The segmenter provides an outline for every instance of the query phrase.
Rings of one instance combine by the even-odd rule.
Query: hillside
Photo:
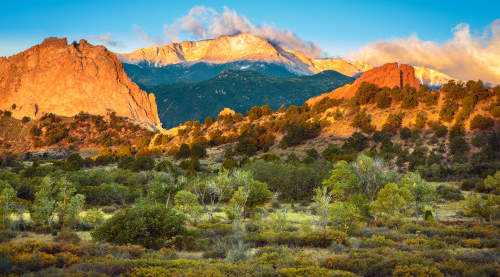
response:
[[[166,128],[174,126],[186,121],[202,120],[208,116],[215,117],[219,111],[226,107],[230,108],[239,113],[243,113],[254,106],[268,105],[274,110],[281,106],[300,105],[309,98],[351,82],[352,78],[333,71],[325,71],[316,75],[286,78],[278,78],[270,77],[251,71],[223,71],[214,78],[198,83],[184,83],[170,84],[154,87],[146,87],[147,90],[156,93],[160,118]]]
[[[114,112],[119,116],[126,117],[142,125],[153,129],[161,126],[157,112],[155,96],[142,90],[129,79],[115,55],[104,47],[91,45],[84,40],[68,44],[66,39],[47,38],[39,45],[34,46],[18,54],[6,58],[0,57],[0,110],[9,110],[14,118],[20,119],[26,116],[30,118],[41,118],[46,112],[68,117],[76,115],[81,111],[97,115],[105,115],[110,112]]]
[[[136,146],[138,149],[144,147],[153,135],[153,132],[147,130],[123,117],[119,117],[114,114],[109,114],[105,116],[95,115],[80,113],[72,117],[64,117],[51,114],[47,114],[35,120],[19,120],[12,117],[10,112],[6,111],[0,111],[0,153],[51,153],[61,151],[67,155],[71,152],[80,151],[89,149],[94,150],[98,150],[104,147],[111,147],[116,148],[125,145]]]
[[[158,137],[168,136],[168,143],[153,143],[153,147],[161,147],[167,153],[176,153],[182,144],[192,145],[198,144],[207,145],[211,159],[223,161],[227,152],[245,156],[269,152],[284,157],[295,152],[299,155],[303,155],[312,149],[323,151],[332,143],[336,145],[348,144],[337,155],[348,155],[352,152],[369,151],[373,154],[382,156],[404,168],[409,166],[414,170],[416,165],[429,167],[433,164],[448,167],[456,163],[474,161],[478,171],[486,162],[495,169],[500,165],[496,162],[500,157],[500,147],[495,146],[499,129],[500,105],[500,87],[485,87],[481,81],[470,81],[466,83],[450,81],[439,90],[431,90],[426,86],[419,86],[411,67],[394,64],[388,64],[365,74],[357,80],[373,80],[376,84],[364,81],[357,86],[357,90],[344,97],[324,97],[317,101],[309,101],[304,105],[272,111],[263,107],[254,107],[244,117],[228,110],[218,116],[216,121],[188,122],[166,131],[152,141],[159,142]],[[391,88],[387,88],[393,81],[400,84]],[[487,137],[490,137],[490,142],[486,143]]]
[[[228,63],[218,64],[214,64],[202,62],[191,64],[175,64],[158,67],[144,63],[137,65],[124,63],[123,66],[126,73],[136,83],[143,86],[156,86],[169,83],[186,82],[198,82],[210,79],[218,75],[221,71],[228,70],[254,71],[270,77],[296,77],[297,75],[288,70],[286,67],[273,63],[244,61],[237,61]]]

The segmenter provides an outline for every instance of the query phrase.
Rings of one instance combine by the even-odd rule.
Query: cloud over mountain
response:
[[[106,46],[118,48],[121,48],[123,45],[121,41],[115,40],[113,35],[109,33],[105,33],[107,34],[95,35],[93,35],[89,36],[89,39],[103,44]]]
[[[407,38],[398,38],[388,41],[377,41],[366,45],[357,52],[351,53],[350,58],[375,65],[383,64],[389,62],[395,62],[406,63],[434,68],[457,78],[466,80],[471,79],[481,79],[488,82],[495,83],[500,83],[500,19],[492,22],[488,28],[480,36],[476,36],[471,33],[469,25],[464,23],[458,25],[452,29],[453,33],[453,38],[443,43],[439,43],[431,41],[422,41],[417,35],[413,35]]]
[[[174,21],[172,24],[164,26],[164,35],[167,40],[179,42],[181,33],[186,33],[194,39],[201,39],[216,38],[223,35],[234,35],[240,33],[247,33],[261,37],[287,49],[300,51],[313,57],[321,57],[323,53],[320,47],[311,42],[305,41],[299,38],[296,34],[289,30],[280,29],[273,25],[256,25],[251,22],[246,17],[227,7],[224,7],[223,11],[219,12],[212,8],[201,6],[195,6],[184,16]]]

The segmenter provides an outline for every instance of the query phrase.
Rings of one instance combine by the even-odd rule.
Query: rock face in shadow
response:
[[[307,103],[311,105],[321,101],[324,97],[349,99],[354,96],[357,90],[363,82],[367,82],[375,84],[381,87],[387,86],[391,88],[395,86],[403,87],[407,84],[418,89],[420,85],[420,80],[416,78],[414,67],[409,65],[403,64],[399,65],[398,63],[389,63],[382,66],[369,70],[364,73],[353,83],[339,88],[331,92],[323,94],[308,100]]]
[[[146,127],[153,128],[161,127],[154,94],[149,94],[142,90],[129,79],[115,55],[104,47],[91,45],[84,40],[68,44],[66,38],[47,38],[39,45],[34,46],[25,51],[7,58],[0,58],[0,110],[11,110],[13,117],[20,118],[27,116],[35,119],[46,113],[52,113],[64,116],[72,116],[82,111],[91,114],[104,115],[110,112],[114,112]]]

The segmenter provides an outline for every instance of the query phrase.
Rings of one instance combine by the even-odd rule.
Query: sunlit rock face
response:
[[[243,33],[231,36],[222,36],[215,39],[196,41],[187,41],[179,43],[171,43],[165,46],[158,46],[139,49],[133,52],[126,54],[117,54],[118,58],[123,62],[133,64],[145,64],[159,67],[173,64],[202,62],[211,63],[226,63],[245,60],[284,64],[290,71],[300,74],[311,74],[318,73],[325,70],[333,70],[348,76],[353,76],[372,68],[368,65],[359,63],[350,63],[342,59],[314,59],[298,51],[294,51],[282,48],[264,39],[253,35]]]
[[[381,87],[387,86],[391,88],[395,86],[403,87],[407,84],[418,89],[420,85],[420,80],[415,75],[414,67],[409,65],[403,64],[399,65],[398,63],[389,63],[384,65],[367,71],[360,76],[354,83],[346,85],[331,92],[323,94],[310,99],[305,103],[312,105],[320,101],[325,97],[350,99],[354,96],[357,90],[363,82],[367,82],[375,84]]]
[[[19,118],[26,116],[33,118],[39,117],[45,113],[52,113],[64,116],[73,116],[81,111],[98,115],[104,115],[110,112],[115,112],[119,116],[123,116],[147,127],[156,128],[161,126],[158,116],[154,94],[148,94],[129,79],[115,55],[104,47],[91,45],[84,40],[68,44],[66,39],[47,38],[39,45],[32,47],[25,51],[7,58],[0,59],[0,110],[11,110],[14,117]]]

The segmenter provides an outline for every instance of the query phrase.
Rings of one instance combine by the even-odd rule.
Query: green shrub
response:
[[[157,204],[141,203],[117,213],[94,231],[91,234],[94,239],[106,241],[121,244],[125,244],[129,243],[142,245],[146,247],[158,249],[172,242],[168,240],[174,239],[177,236],[182,235],[186,230],[184,226],[184,216],[177,214],[173,209]]]
[[[356,277],[356,275],[352,273],[347,271],[337,270],[331,270],[324,268],[322,268],[311,266],[307,267],[295,268],[282,268],[279,270],[280,276],[289,277],[299,277],[304,276],[311,277],[315,276],[336,277]]]
[[[478,185],[476,184],[482,183],[482,180],[479,178],[467,178],[469,179],[464,179],[461,185],[461,189],[467,191],[472,190]]]
[[[393,272],[393,276],[398,277],[441,277],[445,276],[435,267],[432,267],[426,266],[419,264],[413,264],[409,265],[399,265],[394,268]]]
[[[311,123],[307,122],[300,125],[288,125],[286,128],[286,135],[282,139],[280,143],[280,147],[284,149],[289,147],[298,145],[302,143],[306,140],[314,138],[318,136],[321,130],[320,124],[316,123]]]
[[[332,230],[327,230],[325,231],[320,231],[308,233],[288,232],[281,232],[277,233],[273,232],[255,233],[248,234],[246,238],[247,242],[252,243],[259,247],[270,244],[281,245],[286,245],[290,247],[303,247],[307,246],[324,248],[328,247],[334,242],[341,244],[347,244],[347,234],[343,232]]]
[[[460,189],[454,187],[443,185],[439,185],[436,189],[437,193],[439,194],[441,198],[448,200],[459,201],[459,200],[463,200],[465,199]]]

